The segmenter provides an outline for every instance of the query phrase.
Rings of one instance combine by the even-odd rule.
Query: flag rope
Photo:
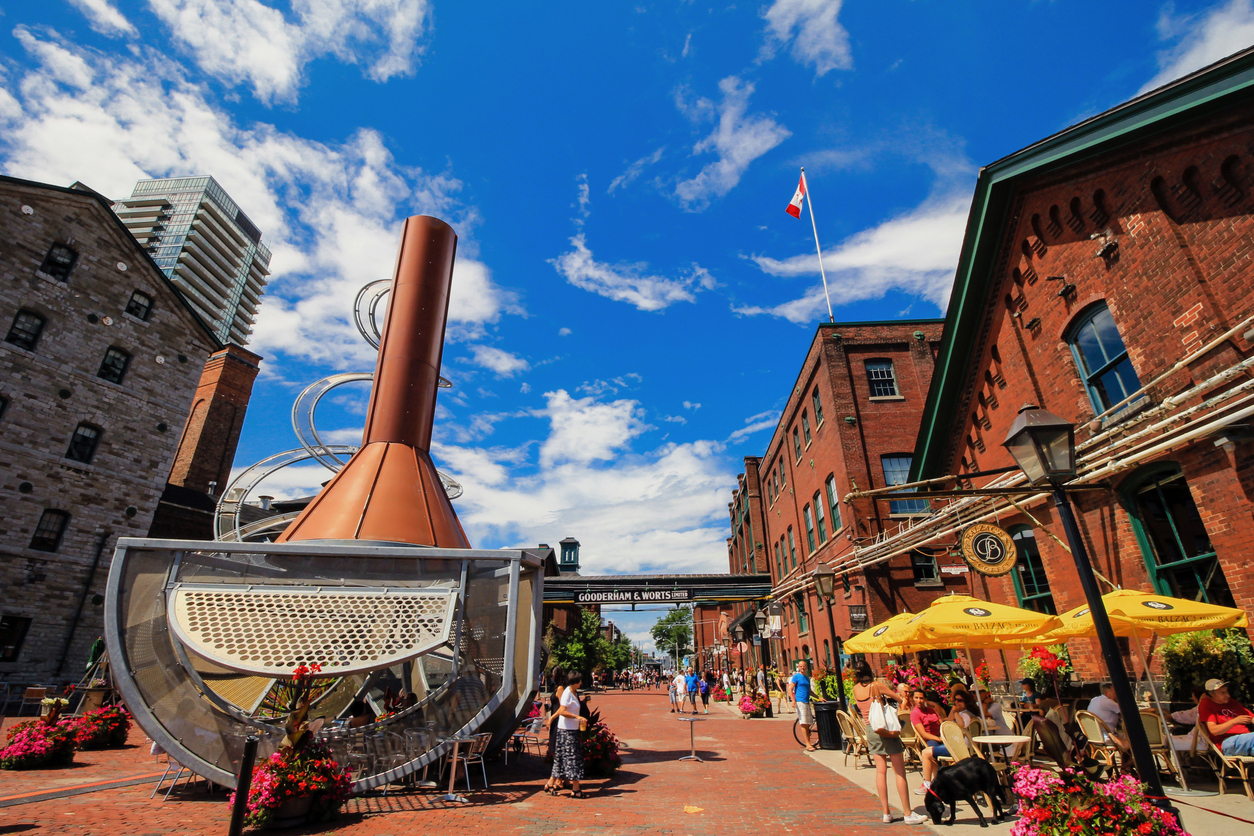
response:
[[[804,185],[803,193],[811,218],[819,264],[829,316],[829,321],[834,323],[834,317],[830,300],[830,295],[826,279],[821,250],[817,233],[817,227],[814,216],[812,202],[812,196],[808,186],[808,182],[805,177],[804,167],[801,167],[801,178]]]

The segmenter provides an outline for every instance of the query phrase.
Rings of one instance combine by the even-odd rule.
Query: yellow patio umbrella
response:
[[[1169,726],[1152,678],[1148,676],[1148,661],[1138,637],[1143,634],[1169,635],[1186,632],[1248,626],[1248,618],[1242,610],[1186,599],[1129,589],[1116,589],[1101,597],[1115,635],[1133,637],[1151,688],[1159,715],[1166,730]],[[1055,644],[1077,637],[1091,637],[1096,635],[1090,608],[1086,604],[1060,615],[1061,626],[1040,639],[1041,644]],[[1168,746],[1185,792],[1190,792],[1174,746]]]
[[[1001,647],[1056,629],[1059,625],[1058,617],[1008,605],[985,601],[967,595],[951,594],[935,599],[926,610],[904,621],[901,626],[886,633],[890,645],[907,645],[915,649],[965,648],[969,661],[971,647],[984,649]],[[982,701],[978,701],[982,720],[986,723]]]
[[[898,654],[911,652],[913,648],[904,648],[897,645],[889,646],[888,642],[892,640],[897,632],[915,614],[908,612],[902,612],[852,637],[842,644],[845,650],[854,653],[889,653]]]

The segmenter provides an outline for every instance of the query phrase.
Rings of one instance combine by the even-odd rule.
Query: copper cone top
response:
[[[382,541],[450,548],[470,547],[429,455],[457,236],[449,225],[435,218],[415,215],[405,221],[382,335],[361,448],[278,538],[278,542],[324,539]]]

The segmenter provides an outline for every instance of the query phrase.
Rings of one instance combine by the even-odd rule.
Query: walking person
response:
[[[677,670],[672,682],[672,687],[675,693],[676,711],[681,714],[684,713],[684,706],[687,696],[687,680],[684,672]]]
[[[704,714],[708,715],[708,708],[710,697],[712,675],[708,673],[701,677],[699,683],[699,691]]]
[[[557,713],[551,715],[547,722],[556,726],[556,748],[550,783],[545,790],[555,796],[568,780],[571,785],[571,798],[587,798],[580,785],[583,775],[583,753],[580,732],[586,729],[587,720],[581,716],[581,703],[578,696],[578,689],[582,682],[582,674],[576,671],[567,675],[567,686],[562,693]]]
[[[545,723],[548,728],[548,748],[547,761],[556,762],[557,745],[556,740],[558,728],[552,721],[560,709],[561,697],[565,689],[566,673],[562,667],[555,665],[551,674],[553,685],[553,691],[550,695]],[[550,777],[544,788],[546,792],[560,785],[554,778]]]
[[[914,812],[910,803],[910,793],[905,773],[904,748],[899,737],[885,736],[870,729],[870,709],[874,701],[895,701],[896,693],[874,680],[870,668],[863,662],[855,666],[853,692],[855,702],[868,728],[867,740],[868,750],[876,764],[876,788],[883,812],[883,823],[894,822],[888,799],[887,774],[888,762],[892,763],[898,795],[906,824],[922,824],[928,819]]]
[[[697,714],[697,703],[700,686],[700,677],[696,674],[691,666],[689,666],[684,677],[686,691],[688,702],[691,704],[693,716]]]
[[[798,716],[797,723],[804,735],[805,741],[805,751],[810,752],[816,751],[816,747],[812,744],[810,739],[811,729],[814,724],[814,715],[810,700],[811,696],[811,682],[808,669],[808,663],[804,660],[799,660],[796,664],[796,671],[790,679],[789,684],[789,696],[796,707],[796,711]]]

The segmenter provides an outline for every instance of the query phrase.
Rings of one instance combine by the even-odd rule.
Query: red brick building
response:
[[[927,503],[916,500],[844,500],[848,493],[906,482],[942,331],[941,320],[822,324],[817,329],[772,439],[762,457],[748,457],[730,506],[729,562],[732,573],[770,572],[773,599],[783,610],[782,638],[764,639],[766,662],[788,667],[802,657],[823,668],[833,664],[832,634],[825,602],[817,596],[812,575],[818,564],[849,565],[856,548],[872,543],[926,513]],[[831,613],[836,636],[843,639],[904,609],[915,610],[946,591],[970,592],[970,573],[960,559],[948,557],[947,550],[923,546],[863,570],[845,570]],[[750,626],[752,613],[735,613]]]
[[[963,484],[1012,486],[1023,477],[1017,472],[961,480],[963,474],[1014,466],[1002,444],[1021,404],[1033,403],[1075,423],[1080,467],[1074,484],[1103,485],[1109,489],[1075,494],[1074,505],[1095,570],[1115,585],[1254,609],[1254,444],[1250,429],[1254,405],[1254,50],[1248,50],[1052,136],[981,169],[941,345],[913,459],[912,479],[958,476]],[[1019,563],[1012,575],[976,580],[976,595],[1045,611],[1062,612],[1085,601],[1056,511],[1046,495],[1025,493],[1014,505],[1001,498],[933,502],[933,515],[910,532],[859,547],[837,571],[872,575],[919,547],[950,548],[965,526],[978,520],[1000,523],[1018,543]],[[1080,678],[1103,676],[1096,640],[1070,643]],[[815,487],[788,472],[802,498]],[[1124,662],[1139,675],[1137,654],[1128,652]],[[999,654],[989,653],[995,675],[1002,674]]]

